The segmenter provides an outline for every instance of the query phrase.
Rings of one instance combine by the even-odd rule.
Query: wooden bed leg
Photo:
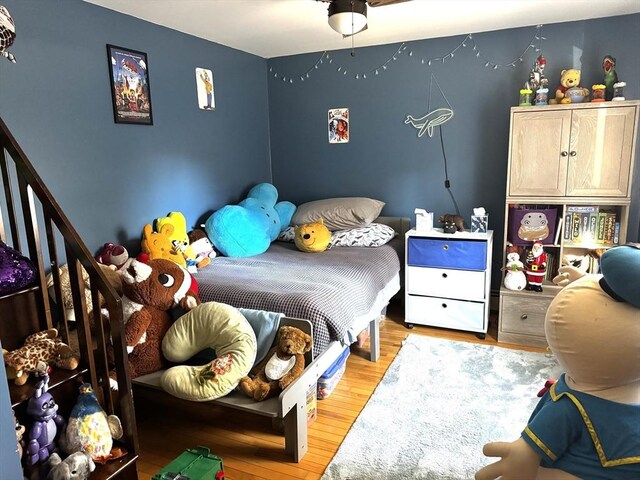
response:
[[[293,456],[294,462],[299,463],[302,459],[308,450],[307,439],[307,426],[306,403],[306,399],[303,395],[296,404],[284,417],[285,452]]]
[[[380,338],[379,325],[380,319],[377,315],[370,323],[369,327],[370,331],[370,362],[377,362],[379,358],[380,354]]]

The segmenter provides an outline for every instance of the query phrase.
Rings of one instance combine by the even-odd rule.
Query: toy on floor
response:
[[[64,343],[57,337],[58,333],[57,329],[51,329],[35,333],[27,337],[22,347],[4,354],[4,360],[6,365],[15,371],[15,378],[14,383],[17,385],[24,385],[28,379],[30,373],[42,372],[42,366],[56,365],[54,366],[68,370],[74,370],[78,365],[78,360],[74,355],[70,347]]]
[[[265,252],[281,231],[288,227],[290,223],[296,208],[291,202],[285,201],[277,202],[278,194],[277,189],[270,183],[261,183],[252,188],[245,199],[236,205],[226,205],[212,214],[205,223],[205,229],[214,246],[224,255],[230,257],[246,257],[256,255]]]
[[[603,254],[601,263],[602,275],[587,275],[571,267],[562,267],[554,281],[564,287],[551,302],[545,318],[545,334],[550,347],[565,372],[540,400],[520,438],[512,443],[497,442],[485,445],[483,452],[488,456],[502,458],[476,473],[475,480],[505,479],[531,480],[536,479],[604,479],[631,480],[640,479],[640,317],[640,244],[612,248]]]
[[[85,383],[80,386],[78,399],[71,412],[69,417],[65,434],[66,441],[65,448],[68,453],[83,451],[87,453],[91,459],[99,463],[103,463],[114,458],[118,458],[119,454],[112,454],[113,440],[121,438],[123,434],[121,423],[117,416],[113,415],[107,416],[100,405],[90,384]]]
[[[328,228],[324,225],[323,219],[319,218],[316,222],[296,226],[294,240],[296,246],[300,251],[308,253],[320,253],[326,251],[331,241],[331,233]]]
[[[145,263],[134,260],[123,276],[123,305],[125,329],[124,334],[127,347],[129,368],[131,379],[160,370],[166,366],[167,362],[162,355],[161,344],[163,337],[173,322],[169,310],[178,304],[183,310],[189,310],[200,303],[198,296],[191,290],[191,275],[182,267],[175,263],[165,259],[155,259]],[[116,390],[115,373],[110,374],[112,387]]]
[[[16,33],[15,24],[11,16],[5,7],[0,5],[0,57],[4,57],[13,63],[16,63],[15,56],[7,50],[13,43],[16,37]]]
[[[45,373],[38,382],[27,404],[27,413],[33,420],[32,425],[29,431],[27,447],[27,465],[32,466],[38,464],[43,464],[53,452],[57,451],[57,446],[55,440],[58,433],[64,431],[65,421],[63,417],[57,413],[59,407],[48,390],[49,375]]]
[[[304,354],[312,349],[312,338],[297,327],[283,326],[279,328],[276,346],[273,347],[262,362],[252,369],[254,377],[248,376],[240,380],[240,387],[245,394],[258,402],[277,395],[304,373],[305,363]]]
[[[63,460],[57,453],[53,453],[48,460],[49,473],[46,480],[86,480],[90,478],[90,474],[95,470],[95,465],[90,456],[84,452],[80,451],[70,455]]]

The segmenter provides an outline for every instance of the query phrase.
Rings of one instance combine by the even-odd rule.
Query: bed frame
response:
[[[274,426],[283,425],[285,440],[285,452],[291,455],[295,463],[300,462],[308,450],[307,437],[307,415],[306,411],[307,393],[317,382],[320,377],[335,361],[344,350],[343,342],[334,341],[314,360],[311,351],[305,354],[306,367],[302,375],[276,397],[258,403],[237,390],[224,397],[211,401],[211,404],[219,405],[271,418]],[[379,323],[382,315],[377,314],[369,321],[370,361],[377,362],[380,353]],[[375,222],[389,225],[403,237],[410,228],[410,219],[402,217],[378,217]],[[160,379],[163,372],[161,371],[131,380],[136,387],[148,389],[161,390]],[[311,336],[313,330],[311,322],[307,320],[283,317],[279,325],[290,325],[299,328]],[[192,402],[175,398],[174,400],[187,408]]]

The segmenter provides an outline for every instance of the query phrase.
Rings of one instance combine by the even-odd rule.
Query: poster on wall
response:
[[[114,119],[116,123],[123,123],[147,125],[153,125],[147,57],[145,53],[111,45],[107,45]]]
[[[328,111],[328,133],[329,143],[349,143],[349,108],[335,108]]]
[[[213,79],[213,75],[211,70],[197,67],[195,70],[196,74],[197,97],[199,108],[205,110],[215,110],[214,86]]]

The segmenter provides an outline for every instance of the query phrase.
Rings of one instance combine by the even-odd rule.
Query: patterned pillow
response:
[[[295,227],[293,226],[289,226],[279,234],[276,240],[280,241],[289,242],[294,242],[295,232]]]
[[[384,245],[393,239],[397,234],[393,228],[383,224],[372,223],[365,227],[336,231],[332,232],[332,237],[329,248],[334,247],[376,247]]]

